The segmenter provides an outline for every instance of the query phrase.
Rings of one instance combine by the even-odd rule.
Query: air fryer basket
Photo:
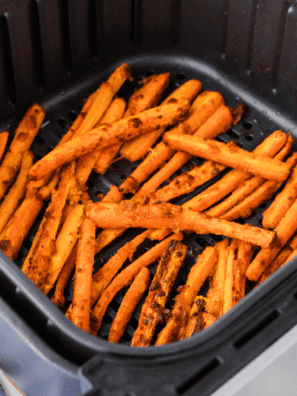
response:
[[[240,101],[247,105],[248,113],[241,122],[219,138],[225,142],[233,141],[250,151],[272,131],[279,129],[297,134],[297,103],[296,99],[297,77],[297,6],[295,1],[250,0],[200,1],[182,0],[113,0],[3,0],[0,4],[0,102],[1,130],[13,131],[25,110],[32,102],[37,102],[47,110],[47,117],[32,147],[37,160],[54,147],[78,114],[82,102],[121,62],[127,62],[136,81],[153,73],[170,72],[171,82],[166,94],[171,92],[184,81],[194,78],[201,80],[204,88],[221,92],[227,105],[235,107]],[[39,352],[68,371],[67,361],[77,369],[77,374],[88,378],[95,387],[87,395],[183,395],[194,394],[209,395],[222,384],[297,323],[297,275],[294,270],[295,261],[281,270],[264,284],[255,290],[207,330],[190,339],[158,348],[152,347],[140,349],[127,346],[136,327],[139,314],[139,307],[128,324],[121,346],[105,342],[111,322],[122,299],[121,292],[108,308],[98,339],[86,334],[73,326],[64,316],[20,271],[23,256],[27,253],[39,223],[37,220],[26,239],[15,263],[10,262],[0,251],[0,296],[2,310],[11,311],[16,329],[24,324],[31,330],[23,332],[28,344],[38,344]],[[111,185],[119,185],[135,164],[119,161],[103,176],[92,173],[89,184],[89,193],[95,201],[98,193],[107,193]],[[184,241],[193,248],[195,256],[201,253],[206,245],[213,245],[219,237],[190,234]],[[98,268],[120,247],[138,231],[131,231],[101,252],[94,267]],[[130,96],[137,85],[127,82],[118,94],[126,98]],[[248,221],[255,225],[261,225],[261,214],[266,204],[254,212]],[[189,253],[178,283],[183,284],[193,259]],[[146,241],[140,248],[139,254],[149,248],[153,243]],[[71,283],[66,292],[69,305],[72,295]],[[181,167],[181,171],[188,170],[191,163]],[[192,163],[199,164],[199,159],[193,159]],[[183,197],[174,203],[183,203]]]

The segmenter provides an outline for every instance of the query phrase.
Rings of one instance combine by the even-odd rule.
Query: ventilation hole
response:
[[[35,62],[36,78],[38,87],[45,87],[45,80],[42,47],[41,34],[40,19],[38,7],[38,4],[36,0],[33,0],[31,5],[32,9],[32,21],[31,25],[32,29],[33,48]]]
[[[26,237],[23,242],[23,246],[28,250],[30,249],[32,241],[31,243],[31,240],[27,237]]]
[[[209,245],[207,243],[203,238],[199,237],[197,239],[196,237],[196,242],[198,243],[200,247],[205,248]]]
[[[248,136],[244,136],[244,139],[247,141],[252,141],[253,140],[253,136],[251,135],[246,135]]]
[[[69,126],[68,127],[68,123],[65,119],[61,118],[57,120],[57,122],[62,128],[67,130]]]
[[[63,0],[60,0],[61,19],[62,31],[62,39],[64,58],[64,65],[65,69],[69,72],[71,72],[73,68],[72,62],[71,45],[69,23],[68,2]]]
[[[178,386],[176,390],[179,395],[182,395],[189,390],[206,376],[215,369],[220,366],[220,361],[219,363],[218,359],[214,359],[207,365],[199,371],[194,375],[192,376],[179,386]]]
[[[242,225],[246,224],[245,223],[245,220],[241,218],[239,218],[238,220],[237,218],[237,223],[241,224]]]
[[[48,153],[52,151],[53,149],[53,147],[49,147],[46,149],[46,153]]]
[[[213,239],[218,242],[222,241],[224,238],[223,236],[219,235],[212,235]]]
[[[10,41],[8,25],[7,19],[5,15],[0,18],[0,30],[2,39],[1,46],[1,51],[3,58],[3,65],[4,73],[6,77],[5,79],[7,92],[9,99],[11,103],[15,104],[17,99],[16,96],[16,90],[15,86],[14,73],[12,57]]]
[[[103,318],[103,322],[106,324],[110,324],[113,320],[113,318],[107,313],[106,313]]]
[[[110,307],[116,311],[117,311],[120,305],[116,300],[114,300],[110,303]]]
[[[72,111],[71,110],[68,114],[68,116],[71,120],[75,121],[78,115],[76,112]]]
[[[177,74],[177,79],[182,80],[183,80],[187,77],[186,76],[184,73],[181,73]]]
[[[221,136],[217,136],[216,139],[217,141],[225,143],[226,142],[225,139],[224,140]]]
[[[42,145],[46,143],[46,142],[38,133],[35,138],[35,141],[40,145]]]
[[[252,124],[249,122],[245,122],[243,125],[244,128],[247,129],[251,129],[252,128]]]
[[[234,346],[239,349],[249,342],[252,338],[256,337],[260,332],[268,326],[279,317],[280,314],[276,311],[274,311],[259,323],[252,329],[250,330],[234,343]]]
[[[234,139],[237,139],[239,136],[236,132],[232,130],[228,130],[226,133],[228,136]]]
[[[128,175],[126,174],[124,174],[120,176],[121,180],[123,180],[123,181],[127,179]]]
[[[260,206],[260,208],[265,209],[266,209],[268,205],[267,204],[266,202],[262,203]]]
[[[43,155],[39,154],[38,154],[34,156],[36,157],[35,158],[37,161],[41,159],[42,157],[43,159]]]
[[[102,337],[101,338],[105,340],[108,340],[108,335],[102,335]]]
[[[244,146],[245,145],[240,142],[238,142],[237,145],[238,147],[243,148]]]
[[[153,70],[149,70],[146,74],[148,77],[154,75],[155,73],[155,71]]]
[[[65,288],[64,293],[65,298],[69,297],[70,295],[70,291],[66,289]]]
[[[130,342],[132,338],[130,334],[126,332],[125,332],[121,340],[125,342]]]

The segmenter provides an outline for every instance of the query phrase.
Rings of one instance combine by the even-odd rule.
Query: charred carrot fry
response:
[[[90,329],[92,335],[96,335],[101,325],[102,319],[110,302],[111,302],[116,293],[124,287],[129,286],[135,277],[141,269],[156,261],[162,254],[166,248],[168,244],[171,239],[182,240],[183,236],[181,232],[168,238],[161,242],[157,245],[152,248],[126,268],[122,272],[116,276],[107,288],[105,289],[97,303],[92,312],[90,322]]]
[[[219,218],[211,218],[203,214],[184,208],[167,203],[150,205],[140,204],[129,201],[123,201],[118,204],[104,203],[100,202],[87,205],[85,211],[86,215],[93,220],[98,227],[106,228],[110,227],[125,228],[133,227],[150,228],[154,227],[161,228],[169,228],[177,230],[192,230],[199,234],[206,234],[211,233],[239,239],[257,245],[265,247],[269,247],[275,238],[275,232],[248,225],[243,225],[229,222]]]
[[[197,296],[191,309],[188,322],[186,329],[186,338],[189,338],[193,333],[196,326],[197,329],[196,321],[197,323],[198,316],[200,316],[199,320],[200,318],[201,323],[203,323],[203,318],[201,318],[202,312],[202,308],[203,310],[209,299],[202,296]]]
[[[58,278],[53,296],[51,297],[51,301],[56,305],[61,308],[65,305],[65,300],[64,291],[68,283],[71,274],[75,267],[77,252],[78,243],[76,243],[64,265],[58,277]]]
[[[149,289],[149,293],[143,305],[139,319],[137,328],[132,339],[131,346],[138,347],[142,347],[150,345],[151,340],[154,334],[156,326],[162,319],[166,313],[166,310],[164,313],[164,308],[179,270],[183,262],[186,255],[187,249],[186,245],[174,240],[168,246],[161,258],[155,275]]]
[[[227,144],[213,140],[204,140],[196,137],[185,135],[180,136],[176,135],[171,135],[165,134],[162,140],[172,148],[176,150],[186,151],[192,154],[209,160],[213,160],[224,165],[257,175],[269,180],[282,181],[288,177],[290,169],[285,163],[275,159],[254,154],[242,149],[233,142]]]
[[[131,175],[121,184],[120,189],[123,193],[135,193],[139,190],[140,184],[146,180],[152,172],[160,168],[171,158],[174,153],[174,151],[170,149],[162,142],[161,142],[155,146],[143,161]],[[199,95],[195,100],[192,107],[192,110],[195,103],[194,109],[200,108],[202,112],[198,111],[201,116],[199,125],[199,119],[193,118],[195,119],[196,129],[204,123],[216,110],[224,101],[221,95],[217,92],[212,92],[206,91]],[[170,132],[174,131],[177,133],[189,133],[189,127],[185,128],[186,124],[181,127],[175,128]],[[192,132],[196,132],[194,128]]]
[[[126,327],[137,305],[147,288],[149,284],[150,278],[150,271],[145,267],[140,270],[125,295],[111,326],[108,339],[109,342],[118,343],[123,335]]]
[[[171,103],[142,112],[136,117],[130,117],[126,119],[120,120],[114,123],[96,128],[82,136],[77,137],[56,148],[36,163],[31,169],[29,175],[32,180],[37,180],[44,177],[58,167],[94,150],[100,143],[100,147],[103,148],[131,138],[139,135],[143,133],[147,133],[159,126],[170,125],[176,122],[181,118],[186,116],[190,103],[186,100],[180,100],[175,103]]]
[[[157,188],[170,177],[182,166],[189,160],[193,157],[189,154],[184,152],[179,151],[174,154],[172,158],[153,176],[142,186],[138,192],[138,195],[148,195],[149,191],[153,191]],[[193,135],[204,138],[215,138],[219,133],[224,132],[228,129],[232,123],[233,119],[230,111],[228,107],[221,105],[206,121]],[[225,166],[220,165],[223,171],[224,167]]]
[[[9,135],[9,133],[7,132],[4,132],[0,133],[0,163],[2,159],[5,152],[6,147]]]
[[[175,303],[173,308],[171,317],[168,320],[166,325],[158,335],[155,345],[159,346],[164,345],[177,340],[177,338],[182,339],[186,337],[186,330],[192,305],[198,292],[215,264],[217,259],[217,253],[213,247],[207,247],[202,254],[198,256],[197,263],[192,268],[188,276],[186,284],[180,293],[175,299]],[[180,330],[182,327],[182,334],[180,334]]]
[[[145,156],[149,151],[151,147],[155,144],[158,139],[164,132],[165,128],[161,128],[148,134],[140,136],[129,141],[125,143],[122,147],[120,151],[120,155],[125,158],[132,162],[136,161]],[[172,100],[187,99],[192,101],[197,94],[201,91],[202,84],[197,80],[190,80],[177,89],[162,102],[162,104],[166,104]]]
[[[2,199],[5,193],[12,183],[20,167],[23,153],[29,149],[43,121],[45,115],[45,111],[41,107],[34,103],[28,110],[18,126],[13,140],[6,154],[0,167],[0,200]]]
[[[53,287],[63,266],[70,254],[73,249],[76,242],[79,236],[79,229],[82,223],[83,219],[83,205],[77,205],[71,212],[65,222],[56,240],[56,250],[52,256],[47,275],[40,289],[44,294],[48,294],[48,293]]]
[[[0,234],[7,223],[16,210],[19,204],[21,203],[26,191],[26,186],[28,182],[27,177],[28,172],[33,163],[33,153],[30,151],[26,151],[23,156],[21,164],[20,172],[14,184],[11,188],[7,195],[5,196],[4,200],[0,206]]]
[[[86,332],[89,332],[90,304],[92,277],[92,273],[94,261],[95,247],[95,224],[90,220],[86,218],[82,222],[80,238],[79,237],[78,246],[76,266],[74,285],[74,291],[72,305],[73,307],[71,315],[71,319],[72,323]]]

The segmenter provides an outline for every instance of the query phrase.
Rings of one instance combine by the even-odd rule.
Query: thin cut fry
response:
[[[137,193],[141,183],[148,179],[149,175],[153,173],[156,170],[160,168],[171,158],[174,153],[174,151],[170,149],[162,142],[161,142],[155,146],[143,161],[131,175],[121,184],[120,189],[123,194],[130,193]],[[195,102],[195,107],[200,107],[201,111],[199,113],[201,116],[200,123],[196,118],[196,129],[200,126],[215,112],[218,107],[224,103],[222,96],[217,92],[206,91],[198,96],[192,106],[193,107]],[[189,128],[178,127],[171,130],[180,133],[189,133]],[[195,132],[194,128],[191,133]]]
[[[151,340],[154,334],[156,326],[160,321],[164,320],[164,316],[166,315],[166,310],[164,313],[164,308],[180,268],[183,262],[187,252],[187,246],[177,241],[171,241],[161,258],[155,275],[149,289],[149,293],[143,305],[139,319],[137,328],[132,339],[131,346],[138,347],[142,347],[150,345]]]
[[[5,152],[6,147],[9,135],[9,133],[7,132],[1,132],[0,135],[0,163],[2,159]]]
[[[26,187],[28,182],[27,179],[27,174],[33,163],[33,152],[29,151],[24,152],[21,164],[20,172],[15,183],[13,185],[0,206],[0,234],[5,226],[20,204],[26,192]]]
[[[242,149],[233,142],[227,144],[213,140],[204,140],[200,138],[187,135],[170,135],[166,133],[163,138],[164,142],[174,149],[188,152],[191,154],[210,160],[212,160],[227,166],[257,175],[269,180],[282,181],[286,179],[289,175],[289,167],[284,163],[275,159],[257,155]]]
[[[86,218],[82,222],[80,238],[79,237],[78,246],[76,266],[74,285],[74,293],[73,295],[71,319],[72,323],[84,331],[89,332],[90,304],[92,277],[92,273],[94,261],[95,247],[95,224],[90,220]]]
[[[155,345],[159,346],[164,345],[177,340],[177,338],[184,339],[186,335],[186,330],[192,305],[198,292],[215,264],[217,259],[217,253],[213,247],[207,247],[204,251],[198,258],[197,262],[191,269],[186,284],[180,293],[175,299],[175,302],[171,317],[168,320],[166,325],[158,336]],[[180,330],[182,327],[182,334],[180,334]]]
[[[49,268],[45,280],[40,289],[44,294],[48,294],[48,293],[53,287],[63,266],[74,247],[75,244],[79,236],[79,229],[82,223],[83,217],[83,213],[84,205],[77,205],[70,213],[65,222],[56,240],[56,250],[52,256]]]
[[[135,278],[130,287],[126,293],[114,319],[111,326],[108,339],[109,342],[118,343],[123,335],[126,327],[137,305],[147,288],[150,280],[150,273],[148,269],[144,266]]]
[[[201,307],[203,309],[206,303],[207,304],[208,300],[209,299],[202,296],[197,296],[191,309],[188,322],[186,329],[186,338],[189,338],[193,333],[196,326],[197,328],[196,323],[198,318],[202,313]],[[203,300],[205,304],[203,304],[202,302]]]
[[[237,248],[237,241],[233,240],[228,248],[227,247],[226,257],[227,255],[226,276],[224,288],[223,311],[223,315],[235,305],[235,301],[233,299],[235,294],[236,301],[237,303],[238,296],[234,293],[239,294],[242,292],[236,290],[236,281],[240,274],[240,270],[237,265],[236,258],[235,260]]]
[[[101,325],[102,319],[110,302],[111,302],[117,292],[126,286],[129,286],[135,277],[141,269],[156,261],[163,253],[171,239],[182,240],[183,238],[183,233],[179,233],[169,237],[152,248],[135,261],[114,278],[110,285],[105,289],[93,310],[91,315],[90,324],[90,330],[92,335],[96,335]]]
[[[137,194],[146,196],[150,191],[154,191],[156,189],[164,182],[170,177],[182,166],[189,160],[192,158],[192,155],[184,152],[179,151],[174,154],[172,158],[153,176],[141,187]],[[230,111],[228,107],[221,105],[206,121],[193,135],[203,138],[207,138],[211,139],[216,137],[220,133],[224,132],[229,128],[232,123],[233,119]],[[224,165],[220,165],[221,169],[225,169]]]
[[[150,228],[154,227],[161,228],[169,228],[177,230],[192,230],[199,234],[207,234],[212,233],[218,235],[224,235],[228,237],[235,238],[263,247],[269,247],[272,242],[275,238],[275,232],[248,225],[243,225],[229,222],[219,218],[211,218],[204,214],[167,203],[148,205],[138,204],[131,201],[123,201],[118,204],[104,203],[100,202],[87,205],[85,211],[86,215],[93,220],[98,227],[103,228],[108,228],[113,227],[120,228],[124,227],[126,228],[133,227]]]
[[[174,103],[169,103],[165,105],[144,111],[136,117],[131,117],[106,125],[96,128],[82,136],[75,138],[55,149],[34,164],[29,173],[30,180],[37,180],[44,177],[63,164],[74,160],[94,150],[98,145],[102,148],[112,145],[125,140],[128,140],[143,133],[147,133],[155,129],[159,126],[169,125],[173,124],[182,118],[186,116],[190,103],[186,100],[181,100]]]
[[[23,153],[29,149],[43,121],[45,115],[45,111],[41,107],[34,103],[29,109],[19,124],[12,142],[6,154],[0,167],[0,200],[2,199],[5,193],[12,183],[20,167]]]

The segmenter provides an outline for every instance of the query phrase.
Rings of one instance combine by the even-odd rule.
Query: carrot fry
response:
[[[92,273],[94,261],[95,245],[95,224],[90,220],[86,218],[82,221],[81,232],[78,243],[77,258],[74,285],[74,293],[73,295],[71,319],[72,323],[86,332],[89,331],[90,305],[92,278]]]
[[[42,200],[48,200],[52,193],[55,188],[56,190],[56,187],[59,181],[60,177],[60,169],[58,169],[55,173],[53,177],[49,183],[41,188],[40,189],[38,192],[38,194]],[[29,195],[29,191],[27,189],[27,195]]]
[[[125,158],[132,162],[134,162],[145,156],[158,139],[164,132],[166,128],[161,128],[148,134],[140,136],[129,141],[125,143],[122,147],[120,151],[120,155]],[[186,83],[177,89],[162,102],[162,105],[168,103],[173,99],[179,100],[180,99],[187,99],[192,101],[197,94],[201,91],[202,84],[197,80],[191,80]]]
[[[156,189],[164,182],[170,177],[182,166],[189,160],[192,158],[192,155],[184,152],[179,151],[173,155],[173,156],[161,169],[142,186],[138,192],[138,195],[148,195],[149,191],[153,191]],[[203,138],[215,138],[219,133],[224,132],[228,129],[232,123],[233,118],[230,111],[228,107],[221,105],[206,121],[193,135]],[[222,170],[224,169],[223,165],[220,165]]]
[[[236,253],[237,249],[237,242],[233,240],[232,241],[229,247],[227,247],[226,257],[226,275],[224,288],[223,309],[223,315],[234,306],[234,302],[233,298],[234,294],[233,287],[235,290],[236,279],[239,274],[239,270],[236,264],[237,264],[235,258]]]
[[[195,327],[198,331],[197,327],[198,327],[196,324],[199,319],[203,324],[203,317],[201,321],[202,310],[200,309],[204,308],[203,300],[207,305],[208,300],[209,299],[202,296],[197,296],[191,309],[188,322],[186,329],[186,338],[189,338],[193,333],[195,329]]]
[[[19,204],[21,203],[26,191],[26,186],[28,182],[27,177],[28,172],[33,163],[33,153],[29,150],[24,153],[21,164],[20,172],[15,183],[13,185],[0,206],[0,234],[7,223],[16,210]]]
[[[96,335],[101,325],[102,319],[104,315],[109,304],[118,291],[125,287],[130,285],[135,277],[141,269],[156,261],[163,253],[171,239],[182,240],[183,236],[182,232],[177,234],[173,235],[152,248],[126,268],[122,272],[116,276],[110,284],[104,291],[101,296],[94,308],[91,315],[90,322],[90,329],[92,335]]]
[[[162,319],[166,313],[166,310],[164,313],[164,308],[180,268],[185,258],[187,251],[187,246],[177,241],[172,241],[168,246],[161,258],[155,275],[149,289],[149,293],[143,305],[139,319],[137,328],[132,339],[131,346],[138,347],[142,347],[150,345],[151,340],[154,334],[156,326]]]
[[[61,308],[64,306],[65,302],[64,291],[68,283],[70,276],[72,272],[75,267],[77,252],[78,243],[76,243],[73,249],[65,263],[58,277],[58,278],[53,296],[51,297],[51,301],[56,305]]]
[[[235,189],[245,180],[252,176],[238,169],[233,169],[225,175],[217,182],[184,204],[184,207],[191,208],[196,211],[203,211],[213,205]],[[287,135],[280,131],[276,131],[263,141],[252,153],[272,157],[283,147],[287,140]]]
[[[227,144],[211,140],[204,140],[200,138],[187,135],[170,135],[166,133],[162,140],[172,148],[178,150],[189,152],[189,153],[206,159],[213,160],[224,165],[257,175],[269,180],[282,181],[286,179],[289,175],[289,167],[284,163],[278,160],[254,154],[240,148],[233,141]]]
[[[190,103],[186,100],[182,100],[172,103],[144,111],[136,117],[132,117],[96,128],[82,136],[75,138],[55,149],[33,165],[29,174],[31,180],[37,180],[45,176],[56,168],[94,150],[100,143],[100,147],[103,148],[131,138],[139,135],[143,133],[147,133],[162,125],[170,125],[176,122],[181,118],[186,116]]]
[[[108,339],[109,342],[118,343],[123,335],[126,327],[137,305],[147,288],[149,284],[150,278],[150,271],[145,267],[140,270],[125,295],[111,326]]]
[[[207,247],[202,254],[198,256],[197,263],[192,267],[187,279],[186,284],[180,293],[175,299],[175,303],[173,308],[171,317],[168,320],[166,325],[158,335],[155,345],[159,346],[164,345],[177,340],[177,338],[184,339],[186,335],[186,330],[192,305],[198,292],[215,264],[217,259],[217,253],[213,247]]]
[[[249,266],[246,271],[246,275],[248,279],[254,281],[258,281],[260,277],[264,271],[272,262],[282,248],[294,234],[297,229],[297,199],[281,220],[278,225],[275,229],[277,236],[276,240],[272,243],[269,249],[261,249]]]
[[[162,141],[154,147],[143,161],[131,175],[121,184],[120,189],[123,194],[132,192],[135,193],[139,188],[140,184],[146,180],[152,172],[160,168],[171,158],[175,151],[168,148]],[[186,125],[177,127],[170,131],[172,133],[189,133],[192,127],[192,133],[208,119],[224,101],[221,95],[217,92],[206,91],[199,95],[195,100],[192,106],[192,110],[196,108],[202,111],[196,112],[200,117],[193,116],[195,122],[194,129],[192,121]]]
[[[151,204],[159,201],[166,202],[171,200],[179,196],[187,194],[193,191],[198,187],[202,185],[216,176],[222,171],[225,167],[219,164],[215,163],[211,161],[206,161],[202,166],[198,166],[193,168],[193,169],[178,176],[174,179],[166,186],[149,195],[150,201]]]
[[[281,264],[281,268],[282,267],[295,258],[297,254],[297,249],[294,249],[290,254],[286,260]]]
[[[40,289],[44,294],[48,294],[49,291],[53,288],[55,281],[56,281],[61,270],[72,250],[78,238],[79,234],[79,229],[81,225],[83,218],[83,213],[84,205],[77,205],[71,212],[67,218],[56,240],[56,250],[52,256],[48,272],[46,276],[45,280]]]
[[[224,235],[228,237],[235,238],[263,247],[269,247],[272,242],[275,238],[275,232],[248,225],[243,225],[229,222],[219,218],[211,218],[206,215],[184,208],[167,203],[150,205],[140,204],[129,201],[123,201],[118,204],[106,203],[100,202],[86,205],[85,214],[94,221],[97,226],[103,228],[114,227],[119,228],[123,227],[127,228],[132,227],[150,228],[154,227],[161,228],[169,228],[177,230],[192,230],[199,234],[207,234],[212,233],[218,235]]]
[[[9,133],[7,132],[1,132],[0,135],[0,163],[2,159],[5,152],[6,147],[9,135]]]
[[[223,310],[224,292],[224,288],[226,276],[226,251],[229,244],[228,239],[224,239],[223,241],[219,242],[215,245],[215,249],[217,253],[218,257],[217,263],[215,267],[214,272],[209,282],[210,288],[207,294],[207,299],[205,309],[208,313],[215,315],[217,317],[221,317]]]
[[[34,103],[28,110],[18,126],[13,140],[6,154],[0,167],[0,201],[9,187],[13,182],[16,175],[20,167],[23,153],[28,150],[42,123],[45,115],[45,111],[41,107]]]
[[[91,172],[100,158],[99,165],[105,169],[104,174],[113,158],[113,157],[106,162],[106,150],[112,150],[113,146],[105,149],[97,148],[92,152],[85,156],[82,156],[78,161],[75,172],[76,177],[79,183],[83,185],[85,184]],[[121,119],[125,109],[126,103],[124,99],[120,98],[115,98],[108,108],[100,121],[100,124],[111,123],[117,121]]]

